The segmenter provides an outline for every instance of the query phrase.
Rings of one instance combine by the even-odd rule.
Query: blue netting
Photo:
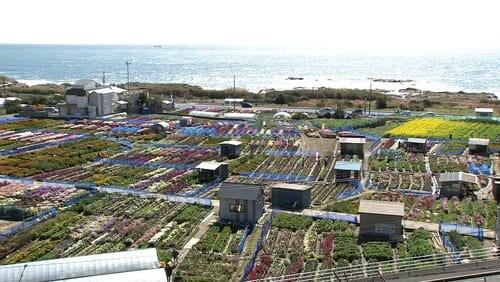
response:
[[[459,233],[459,234],[471,236],[475,237],[482,241],[484,237],[484,232],[483,228],[479,227],[471,226],[467,226],[458,224],[450,223],[440,223],[439,226],[439,232],[443,232],[447,233],[451,231],[455,231]]]
[[[336,198],[338,200],[342,200],[347,198],[352,197],[356,195],[361,194],[362,190],[362,186],[359,180],[348,181],[353,186],[350,188],[346,189],[337,195]]]
[[[459,263],[460,261],[460,257],[455,246],[451,241],[446,233],[442,232],[440,232],[440,236],[444,245],[448,250],[450,253],[453,263]]]
[[[468,168],[469,172],[474,174],[479,175],[480,173],[478,166],[474,163],[470,163],[468,166]]]
[[[244,177],[255,178],[266,180],[284,181],[293,182],[300,182],[309,181],[311,180],[309,176],[297,175],[288,174],[284,174],[268,172],[240,172],[240,176]]]
[[[26,117],[17,117],[9,116],[7,117],[0,117],[0,124],[1,124],[16,122],[30,119]]]
[[[485,164],[481,164],[479,168],[481,173],[482,174],[486,175],[490,175],[491,173],[491,169],[489,165]]]
[[[251,233],[253,231],[254,225],[252,224],[248,225],[247,226],[245,229],[244,234],[239,243],[237,249],[238,253],[241,253],[243,251],[246,241],[248,237]]]
[[[271,219],[270,219],[263,224],[260,236],[256,246],[256,248],[251,258],[248,262],[244,269],[244,271],[241,282],[242,281],[246,281],[246,279],[248,275],[252,270],[256,260],[259,252],[263,248],[265,239],[270,228],[272,223],[272,216]]]

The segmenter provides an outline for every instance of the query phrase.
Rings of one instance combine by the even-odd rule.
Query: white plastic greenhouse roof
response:
[[[133,281],[137,282],[141,281],[148,282],[167,282],[165,270],[162,268],[157,268],[155,269],[143,270],[137,271],[118,273],[87,277],[79,278],[64,280],[56,280],[59,281],[82,282],[93,282],[97,281],[108,282],[121,282],[125,281],[129,282]]]
[[[154,269],[159,268],[159,264],[156,249],[150,248],[148,249],[128,251],[86,256],[31,262],[0,266],[0,282],[15,281],[27,281],[34,282],[64,280],[128,272]]]
[[[242,144],[242,142],[235,140],[230,140],[228,141],[224,141],[219,144],[224,145],[229,145],[238,146]]]
[[[211,170],[215,170],[219,168],[223,163],[212,161],[204,161],[206,162],[201,162],[200,164],[196,166],[196,169]]]

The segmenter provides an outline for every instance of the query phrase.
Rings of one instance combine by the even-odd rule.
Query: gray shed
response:
[[[489,139],[471,138],[470,138],[468,142],[469,148],[469,153],[474,154],[486,154],[488,151]]]
[[[150,128],[152,132],[157,133],[163,132],[167,131],[170,127],[169,123],[164,121],[159,122],[155,123]]]
[[[310,206],[311,200],[311,186],[287,183],[279,183],[277,184],[271,185],[272,202],[272,206],[284,209],[299,210],[305,209]]]
[[[193,120],[193,118],[191,117],[182,117],[179,121],[181,127],[186,127],[191,125]]]
[[[450,172],[446,173],[439,173],[440,195],[449,198],[455,196],[461,199],[471,195],[473,195],[473,191],[478,187],[478,179],[476,175],[468,173],[460,172]]]
[[[341,155],[357,155],[362,157],[364,154],[364,146],[366,142],[366,138],[352,137],[340,137],[339,139],[340,147],[340,151]]]
[[[375,239],[379,240],[384,239],[393,241],[402,239],[403,229],[402,221],[404,216],[404,203],[383,201],[361,200],[359,205],[360,225],[359,235],[364,239]]]
[[[493,195],[498,204],[499,202],[500,204],[500,176],[497,176],[492,178],[493,186]]]
[[[235,183],[229,182],[223,182],[220,187],[218,194],[219,202],[220,200],[219,209],[219,218],[221,222],[229,222],[235,224],[253,224],[258,222],[264,211],[264,203],[262,187],[260,185]]]
[[[405,145],[406,145],[406,149],[411,152],[422,153],[426,153],[427,149],[427,139],[423,138],[408,138]]]
[[[199,174],[199,183],[205,183],[213,181],[217,179],[221,181],[225,180],[229,174],[228,169],[228,165],[227,163],[211,161],[206,161],[208,162],[203,162],[199,164],[196,168]]]
[[[234,140],[229,140],[231,141],[226,141],[219,143],[220,147],[220,154],[221,156],[225,156],[231,159],[239,157],[241,152],[241,146],[242,142]]]

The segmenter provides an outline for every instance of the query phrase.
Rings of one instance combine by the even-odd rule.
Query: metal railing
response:
[[[412,257],[387,261],[360,264],[351,266],[339,267],[323,270],[271,277],[268,277],[251,281],[328,281],[350,280],[381,276],[403,272],[419,270],[436,267],[443,267],[469,263],[489,261],[498,259],[498,250],[495,248],[482,248],[484,249],[468,250],[417,257]],[[458,256],[459,260],[456,259]]]

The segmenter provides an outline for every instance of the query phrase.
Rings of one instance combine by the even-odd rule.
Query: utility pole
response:
[[[369,115],[371,115],[371,110],[372,94],[372,82],[373,78],[370,77],[369,79],[370,83],[369,94],[369,99],[368,103],[369,109]]]
[[[128,60],[126,61],[125,62],[127,70],[127,91],[130,92],[130,76],[129,67],[131,63],[132,62],[129,62]]]
[[[233,77],[233,109],[235,112],[236,108],[235,97],[236,92],[235,81],[235,74]]]
[[[106,72],[105,71],[101,72],[103,73],[102,80],[103,85],[107,84],[106,83]]]

